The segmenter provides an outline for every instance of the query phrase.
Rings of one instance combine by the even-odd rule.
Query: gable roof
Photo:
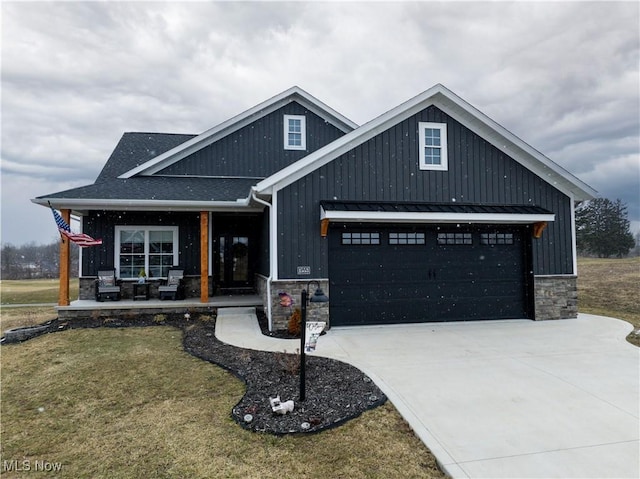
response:
[[[155,157],[172,149],[190,139],[194,138],[197,135],[189,134],[150,133],[136,132],[125,132],[121,138],[95,181],[96,183],[110,179],[116,178],[123,173],[144,163]]]
[[[138,176],[127,179],[118,178],[119,175],[197,136],[198,135],[155,133],[129,133],[123,135],[94,183],[38,197],[32,200],[34,203],[46,206],[50,203],[56,207],[72,208],[76,211],[96,209],[179,210],[196,210],[201,207],[212,209],[242,208],[248,206],[251,189],[261,178],[198,177],[146,176]]]
[[[312,153],[258,183],[254,189],[258,195],[268,196],[300,179],[344,154],[398,123],[432,105],[437,107],[499,149],[559,190],[577,200],[590,199],[597,195],[597,191],[507,130],[442,85],[437,84],[431,88]]]
[[[271,113],[291,102],[295,101],[345,133],[351,132],[357,125],[328,106],[298,87],[293,87],[198,135],[144,163],[120,174],[120,178],[129,178],[142,175],[152,175],[230,134]]]

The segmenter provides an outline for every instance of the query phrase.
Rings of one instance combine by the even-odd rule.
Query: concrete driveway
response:
[[[385,393],[420,438],[435,455],[446,472],[454,478],[640,478],[640,350],[623,340],[632,328],[628,323],[610,318],[581,314],[577,319],[541,322],[514,320],[334,328],[319,339],[317,355],[338,359],[354,365],[369,375]],[[237,346],[267,350],[296,350],[299,342],[273,339],[260,335],[255,318],[245,310],[222,310],[218,318],[216,334],[220,340]]]

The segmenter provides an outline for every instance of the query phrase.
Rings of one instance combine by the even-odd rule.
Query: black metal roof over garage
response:
[[[532,205],[493,205],[449,203],[394,202],[352,201],[321,201],[321,219],[326,220],[352,222],[415,222],[436,223],[459,222],[482,223],[530,223],[547,221],[554,221],[555,215],[546,209]]]
[[[462,213],[485,214],[552,214],[552,212],[538,206],[526,205],[486,205],[454,203],[431,203],[407,202],[338,201],[321,201],[322,208],[326,211],[374,212],[398,212],[405,213],[412,212],[435,213]]]

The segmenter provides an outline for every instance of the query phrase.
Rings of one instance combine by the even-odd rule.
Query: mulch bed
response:
[[[247,392],[231,411],[232,418],[245,429],[279,435],[298,433],[313,433],[337,426],[385,402],[386,397],[370,378],[353,366],[336,360],[306,355],[306,401],[299,402],[299,355],[282,352],[273,353],[240,348],[223,343],[215,337],[215,315],[201,316],[194,314],[188,321],[181,314],[150,315],[141,314],[134,317],[116,318],[88,318],[62,320],[56,319],[42,324],[35,336],[69,329],[107,327],[172,326],[183,330],[183,349],[196,357],[223,367],[245,382]],[[293,400],[295,404],[293,412],[283,415],[273,413],[269,398],[279,396],[282,401]],[[265,318],[259,314],[264,329]],[[268,334],[275,337],[286,332]]]

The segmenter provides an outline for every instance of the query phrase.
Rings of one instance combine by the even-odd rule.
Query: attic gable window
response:
[[[306,120],[305,116],[299,115],[284,115],[284,148],[288,150],[306,150]]]
[[[418,132],[419,136],[419,166],[421,170],[435,170],[446,171],[448,168],[447,143],[447,131],[446,124],[442,123],[419,122]]]

